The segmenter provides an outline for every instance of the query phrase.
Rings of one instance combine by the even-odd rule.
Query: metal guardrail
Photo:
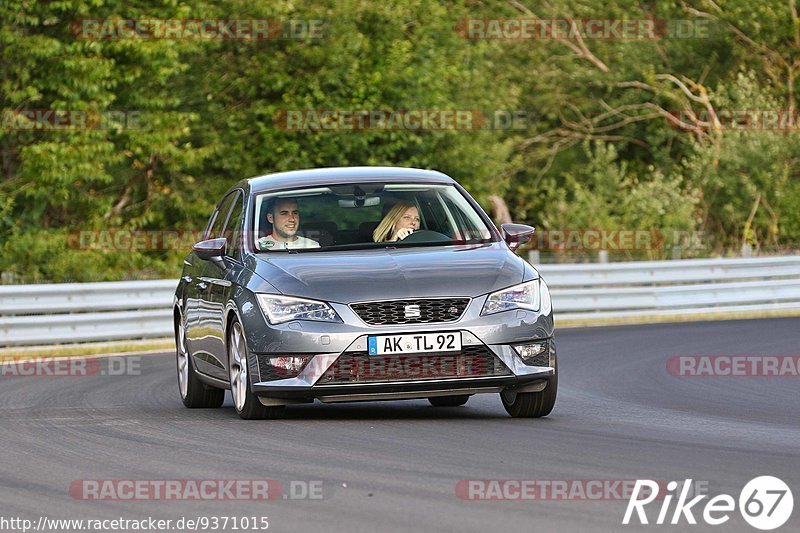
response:
[[[665,319],[703,315],[707,317],[774,312],[790,314],[800,311],[800,256],[735,259],[710,259],[594,264],[540,265],[538,269],[550,287],[558,321],[578,320],[589,323],[595,321],[599,323],[620,319],[650,318],[657,317]]]
[[[168,337],[172,335],[172,315],[171,306],[177,280],[155,280],[151,281],[141,281],[0,286],[0,346],[41,345],[62,343]]]
[[[550,287],[557,321],[572,320],[601,323],[620,319],[634,321],[639,317],[660,317],[666,319],[701,315],[710,317],[743,313],[800,313],[800,255],[764,258],[690,260],[596,264],[541,265],[537,267]],[[172,337],[171,301],[178,280],[0,286],[0,346],[38,345],[77,342]]]

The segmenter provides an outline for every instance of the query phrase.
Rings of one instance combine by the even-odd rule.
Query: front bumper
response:
[[[544,389],[548,381],[556,375],[555,360],[555,344],[552,338],[534,340],[547,342],[547,352],[535,362],[543,366],[526,365],[509,344],[486,345],[471,331],[460,330],[462,337],[462,351],[458,353],[424,354],[402,356],[406,359],[405,366],[396,362],[386,363],[366,354],[367,335],[358,336],[342,353],[317,353],[296,377],[252,382],[253,392],[267,405],[320,400],[324,402],[367,401],[423,398],[448,395],[488,393],[511,389],[521,392],[532,392]],[[264,375],[265,358],[258,356],[251,375]]]

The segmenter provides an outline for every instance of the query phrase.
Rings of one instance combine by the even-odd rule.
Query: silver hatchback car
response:
[[[173,300],[180,398],[187,407],[220,407],[229,388],[237,413],[245,420],[278,417],[287,405],[299,403],[426,399],[434,406],[463,406],[472,394],[499,393],[505,410],[513,417],[539,417],[549,415],[556,401],[558,375],[551,300],[547,286],[533,267],[513,252],[533,235],[532,227],[505,223],[499,231],[473,198],[453,179],[436,171],[388,167],[357,167],[306,170],[278,173],[240,181],[221,199],[209,221],[203,238],[184,259],[184,269]]]

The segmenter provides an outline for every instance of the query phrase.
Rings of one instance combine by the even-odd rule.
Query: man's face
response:
[[[276,201],[273,212],[267,215],[267,219],[273,226],[273,236],[276,240],[285,241],[289,241],[294,240],[300,224],[300,216],[297,203],[294,199],[284,199]]]

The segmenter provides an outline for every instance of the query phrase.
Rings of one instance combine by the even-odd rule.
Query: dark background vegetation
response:
[[[93,229],[202,229],[215,201],[240,178],[281,170],[340,165],[397,165],[439,169],[457,178],[491,212],[493,195],[504,199],[514,220],[548,230],[569,228],[656,229],[666,237],[663,247],[642,253],[620,253],[618,259],[670,257],[675,246],[684,246],[682,257],[739,254],[743,247],[762,253],[792,249],[800,239],[800,145],[797,132],[718,128],[710,117],[724,109],[795,111],[800,65],[800,25],[794,0],[688,0],[684,1],[572,0],[490,2],[406,0],[268,1],[3,0],[0,7],[0,107],[4,112],[34,109],[141,111],[145,126],[73,131],[30,131],[0,127],[0,271],[12,272],[17,282],[105,280],[177,276],[183,251],[139,252],[85,251],[68,245],[70,231]],[[324,38],[260,40],[87,40],[74,37],[70,24],[83,18],[249,18],[324,20]],[[471,131],[285,131],[273,124],[275,113],[293,109],[479,109],[489,116],[501,110],[526,113],[522,126]],[[462,19],[512,17],[688,20],[704,22],[708,34],[641,40],[469,40],[455,30]]]

